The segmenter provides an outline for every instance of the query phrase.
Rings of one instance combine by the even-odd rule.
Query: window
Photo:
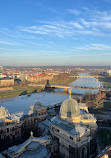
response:
[[[7,134],[9,132],[9,128],[7,128]]]
[[[58,132],[59,132],[58,128],[57,131]]]
[[[13,126],[12,131],[14,131],[14,127]]]
[[[73,147],[69,145],[69,151],[70,155],[73,155],[75,158],[75,148],[73,148]],[[70,156],[70,157],[71,157],[72,156]]]
[[[70,136],[70,139],[73,140],[73,137]]]

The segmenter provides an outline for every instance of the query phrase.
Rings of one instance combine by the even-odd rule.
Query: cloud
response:
[[[80,50],[85,51],[83,50],[96,51],[103,51],[110,50],[111,52],[111,46],[103,44],[88,44],[90,45],[86,45],[82,47],[81,46],[79,47],[75,47],[74,49],[79,51]],[[111,54],[111,53],[110,52],[110,54]]]
[[[0,40],[0,44],[5,45],[9,45],[20,46],[21,44],[13,42],[8,41]]]
[[[80,10],[72,9],[67,9],[66,11],[71,14],[76,15],[82,14],[81,13],[81,11]]]
[[[34,34],[36,34],[48,36],[56,36],[62,38],[69,36],[74,36],[72,37],[79,35],[83,35],[100,36],[104,36],[111,37],[111,11],[107,11],[91,10],[87,8],[82,8],[84,9],[80,11],[75,9],[69,9],[65,10],[69,13],[72,13],[76,15],[80,14],[78,15],[80,16],[75,16],[75,18],[71,20],[66,21],[62,19],[63,20],[49,21],[40,21],[36,24],[38,25],[28,26],[22,26],[18,29],[23,32],[26,32]]]
[[[47,10],[48,10],[53,13],[58,14],[58,13],[55,9],[48,7],[47,6]]]
[[[75,14],[74,18],[72,18],[72,16],[67,20],[56,18],[56,20],[46,21],[36,21],[36,23],[35,25],[23,26],[19,26],[9,30],[10,29],[4,28],[0,28],[0,36],[8,40],[4,40],[0,39],[0,44],[14,45],[20,43],[10,42],[11,37],[13,40],[11,41],[18,40],[22,43],[23,39],[26,42],[32,40],[32,44],[34,39],[36,41],[40,39],[40,43],[42,41],[41,39],[48,36],[56,38],[55,37],[62,39],[68,38],[70,37],[73,39],[80,39],[81,37],[85,39],[87,35],[89,38],[90,36],[105,37],[110,38],[111,36],[111,11],[106,11],[92,10],[88,8],[82,8],[81,11],[80,11],[76,9],[66,9],[66,13],[67,12],[70,14]],[[47,9],[48,9],[53,12],[55,12],[57,11],[47,7]]]
[[[24,26],[20,27],[20,31],[24,32],[33,33],[31,34],[47,35],[61,37],[61,38],[74,35],[77,30],[79,30],[83,29],[83,26],[79,23],[75,21],[68,21],[70,22],[62,21],[56,21],[50,22],[48,21],[43,24],[36,25],[32,26]]]

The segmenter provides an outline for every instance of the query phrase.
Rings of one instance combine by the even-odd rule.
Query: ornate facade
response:
[[[6,109],[2,107],[0,108],[1,113],[0,118],[1,116],[0,123],[0,143],[2,143],[6,141],[12,140],[20,137],[23,135],[29,135],[30,131],[32,130],[36,130],[36,125],[37,123],[42,121],[46,119],[47,115],[47,111],[46,107],[45,107],[39,103],[38,102],[33,106],[31,106],[31,108],[29,112],[23,112],[12,114],[10,115],[8,111],[7,109],[6,111]]]
[[[69,158],[74,158],[72,157],[79,158],[88,158],[91,153],[91,142],[93,139],[93,137],[97,127],[96,122],[96,120],[93,115],[89,114],[88,110],[84,104],[78,104],[74,99],[70,98],[63,102],[60,109],[60,113],[58,116],[54,117],[51,119],[50,132],[53,138],[57,139],[58,140],[59,148],[59,153],[60,153],[62,157]]]

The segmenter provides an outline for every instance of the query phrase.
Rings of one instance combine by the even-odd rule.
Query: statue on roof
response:
[[[69,89],[69,98],[71,98],[71,90],[73,89]]]
[[[33,138],[33,132],[31,130],[30,134],[30,138]]]
[[[31,103],[30,110],[33,110],[34,107]]]

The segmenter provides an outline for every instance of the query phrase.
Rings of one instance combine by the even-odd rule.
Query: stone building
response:
[[[97,127],[96,122],[96,120],[93,115],[89,114],[88,110],[84,104],[79,105],[74,99],[70,98],[63,102],[60,108],[60,113],[59,115],[52,118],[51,121],[50,129],[50,133],[54,139],[58,140],[59,152],[61,155],[61,157],[68,158],[74,158],[72,157],[79,158],[85,158],[89,157],[90,154],[91,156],[91,150],[93,149],[93,145],[94,135]]]
[[[0,109],[0,140],[0,144],[4,143],[10,140],[12,140],[13,141],[14,139],[22,137],[23,135],[27,138],[29,135],[31,130],[36,131],[37,126],[36,125],[37,123],[42,121],[46,119],[47,115],[47,110],[44,106],[37,102],[33,107],[31,104],[30,111],[26,112],[21,112],[13,114],[10,115],[7,109],[6,109],[2,107]]]
[[[2,87],[13,86],[14,84],[14,79],[0,79],[0,87]]]
[[[38,76],[28,75],[26,78],[26,79],[28,82],[37,83],[44,81],[50,80],[50,82],[53,78],[53,75],[50,75],[46,74],[48,75],[44,74],[39,74]]]
[[[33,137],[33,132],[31,132],[31,135],[29,139],[24,142],[24,143],[17,146],[13,146],[9,148],[7,149],[9,150],[4,151],[3,154],[5,157],[14,158],[36,158],[34,157],[39,158],[50,158],[51,156],[51,154],[47,147],[50,143],[51,142],[51,138],[48,136],[40,137],[36,138],[38,137]]]

